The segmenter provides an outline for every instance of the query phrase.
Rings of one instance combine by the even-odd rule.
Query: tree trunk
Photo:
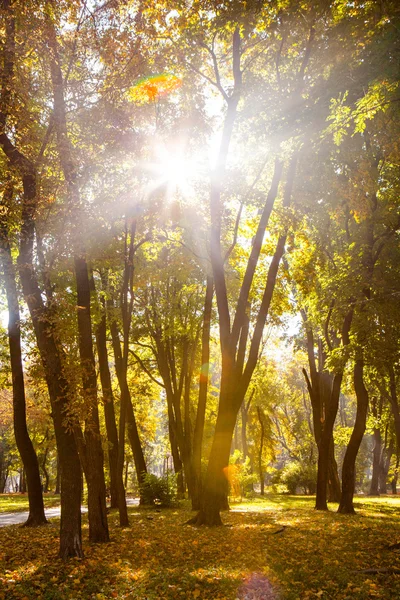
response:
[[[100,322],[96,331],[96,337],[101,384],[102,386],[104,411],[108,443],[110,474],[111,509],[118,507],[119,512],[120,526],[128,526],[129,522],[127,510],[125,491],[122,475],[122,471],[118,467],[119,442],[115,417],[114,400],[112,389],[111,378],[108,362],[108,358],[106,336],[106,316],[103,305],[103,313]],[[125,422],[121,428],[122,444],[124,444],[125,432]]]
[[[314,438],[319,450],[323,426],[325,422],[322,417],[323,411],[326,411],[325,401],[330,398],[330,391],[326,390],[329,379],[329,374],[317,370],[314,352],[314,338],[312,330],[307,320],[306,312],[302,310],[302,315],[306,330],[307,338],[307,348],[310,373],[310,379],[305,369],[302,370],[305,377],[312,408]],[[328,502],[339,502],[341,494],[340,483],[335,455],[334,447],[333,430],[330,438],[327,464],[328,496]],[[324,506],[324,502],[321,498],[320,506]]]
[[[47,462],[48,449],[47,447],[43,455],[42,462],[41,466],[44,477],[43,492],[47,493],[49,491],[49,487],[50,477],[47,468],[46,464]]]
[[[92,330],[90,306],[90,284],[85,252],[81,240],[83,236],[79,223],[75,223],[79,240],[76,244],[74,263],[77,294],[77,313],[80,361],[82,385],[86,411],[84,439],[81,436],[81,458],[87,483],[88,495],[89,538],[91,542],[109,542],[109,537],[106,508],[106,494],[103,463],[103,453],[100,433],[97,396],[97,382],[92,340]],[[64,91],[64,84],[55,28],[50,16],[47,17],[48,42],[51,60],[50,65],[54,104],[53,117],[57,134],[58,153],[62,169],[67,185],[70,210],[78,210],[81,204],[76,168],[71,145],[68,137]]]
[[[390,389],[389,398],[394,418],[397,444],[397,453],[400,453],[400,410],[398,401],[396,383],[396,379],[394,370],[393,365],[388,365],[389,381],[389,385]]]
[[[369,399],[367,390],[364,384],[363,374],[364,364],[362,358],[357,358],[354,367],[354,384],[357,400],[357,409],[354,427],[346,451],[343,463],[342,474],[342,495],[339,507],[338,512],[344,514],[354,514],[353,498],[355,489],[355,465],[358,452],[366,427],[366,423]]]
[[[318,447],[318,465],[317,478],[316,501],[315,508],[318,510],[328,510],[327,501],[327,489],[329,478],[329,472],[330,454],[332,445],[333,431],[339,404],[340,392],[345,364],[343,364],[341,369],[334,374],[324,371],[318,373],[318,387],[321,406],[321,426],[320,439]],[[341,336],[344,352],[350,341],[349,335],[353,316],[353,309],[352,307],[345,317],[343,321]]]
[[[56,340],[54,320],[50,310],[44,304],[36,276],[33,258],[34,232],[34,217],[37,203],[36,186],[36,172],[34,164],[16,148],[4,132],[3,127],[5,123],[4,117],[0,135],[0,144],[12,167],[19,172],[23,183],[20,247],[18,267],[24,295],[31,317],[48,387],[61,468],[61,520],[59,557],[64,558],[71,556],[82,557],[80,497],[81,493],[79,456],[70,423],[66,423],[66,417],[69,413],[70,396],[67,382],[63,372],[60,352]],[[10,1],[6,3],[7,18],[6,27],[6,45],[10,53],[8,68],[3,71],[3,80],[7,87],[7,77],[11,80],[13,73],[13,56],[15,45],[15,22]]]
[[[103,398],[103,406],[107,436],[110,478],[110,486],[111,508],[117,508],[118,504],[117,468],[118,456],[118,435],[115,417],[114,400],[112,389],[111,378],[108,362],[106,336],[106,317],[104,313],[96,330],[96,341],[100,376]]]
[[[394,474],[391,483],[392,494],[395,495],[397,494],[397,483],[398,479],[399,461],[399,454],[397,454],[396,460],[396,464]]]
[[[263,497],[264,495],[264,484],[265,486],[264,473],[262,463],[262,458],[264,441],[265,431],[262,412],[259,406],[257,406],[257,412],[260,425],[261,429],[260,444],[258,456],[259,477],[260,481],[260,492]]]
[[[204,492],[200,511],[193,521],[197,525],[218,526],[222,525],[220,511],[226,501],[228,486],[227,473],[226,469],[229,462],[230,448],[236,420],[235,410],[229,404],[226,398],[221,398],[219,411],[204,485]]]
[[[8,333],[11,366],[13,390],[13,417],[14,431],[17,447],[21,457],[26,475],[28,485],[29,515],[24,526],[39,526],[47,523],[44,512],[44,508],[38,460],[28,432],[26,420],[26,407],[20,333],[20,317],[14,267],[12,260],[6,223],[0,222],[0,241],[1,255],[9,316]]]
[[[79,256],[75,256],[74,262],[77,291],[77,307],[79,342],[80,361],[83,390],[87,413],[85,419],[85,443],[84,450],[85,458],[83,462],[88,490],[89,540],[94,543],[109,542],[109,536],[106,506],[106,491],[104,475],[103,452],[100,431],[97,397],[97,381],[92,341],[92,331],[90,305],[90,285],[87,265],[84,253]]]
[[[340,481],[338,473],[337,463],[335,458],[334,447],[334,441],[332,433],[329,452],[328,475],[328,502],[340,502],[341,494],[341,490]]]
[[[54,494],[60,494],[60,465],[59,460],[58,453],[57,451],[56,468],[56,482]]]
[[[127,373],[121,349],[121,345],[119,337],[117,324],[114,320],[110,325],[115,363],[115,368],[121,394],[121,406],[125,406],[125,414],[127,425],[127,431],[128,437],[132,450],[139,487],[143,484],[145,474],[147,473],[147,469],[133,409],[131,397],[127,381]]]
[[[210,334],[212,310],[213,290],[213,279],[209,275],[207,278],[203,317],[202,341],[201,360],[201,367],[199,381],[199,393],[197,411],[193,437],[192,470],[192,483],[193,487],[192,494],[192,510],[199,510],[201,505],[202,483],[201,460],[203,435],[204,429],[209,377],[210,343]]]
[[[20,492],[25,494],[27,490],[26,479],[25,471],[23,467],[20,471]]]
[[[369,495],[374,496],[379,496],[379,475],[381,463],[382,445],[381,432],[379,427],[375,427],[373,433],[373,439],[374,441],[373,454],[372,477],[370,487]]]
[[[393,441],[391,438],[389,445],[385,447],[382,453],[380,469],[379,478],[379,493],[386,495],[387,493],[387,479],[390,466],[391,458],[393,454]]]

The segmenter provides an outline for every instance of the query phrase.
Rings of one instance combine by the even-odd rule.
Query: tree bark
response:
[[[210,344],[210,334],[212,310],[213,290],[213,279],[209,275],[207,278],[203,317],[202,341],[201,360],[201,367],[199,381],[199,391],[197,411],[193,437],[192,470],[193,484],[192,495],[192,510],[199,510],[201,505],[202,482],[201,463],[202,444],[204,428],[209,376]]]
[[[339,404],[340,392],[345,363],[334,375],[324,371],[320,372],[318,380],[320,399],[321,397],[321,406],[324,407],[324,413],[321,412],[321,422],[322,428],[320,434],[318,461],[316,501],[315,508],[318,510],[328,510],[327,501],[327,489],[329,477],[329,457],[331,450],[333,431]],[[342,342],[344,349],[350,342],[349,334],[353,317],[353,309],[350,309],[344,319],[342,329]]]
[[[56,468],[56,481],[54,494],[56,495],[60,494],[60,465],[59,460],[58,453],[57,451]]]
[[[147,472],[146,465],[133,409],[131,397],[127,381],[127,372],[126,363],[122,354],[117,324],[114,320],[110,325],[115,363],[115,368],[121,394],[121,415],[125,419],[126,417],[128,438],[131,446],[135,465],[135,468],[139,486],[144,482],[144,477]],[[123,438],[120,430],[119,440],[121,446]]]
[[[357,400],[357,409],[354,427],[346,451],[343,463],[342,474],[342,495],[339,507],[338,512],[344,514],[354,514],[353,498],[355,489],[355,465],[358,452],[366,427],[366,423],[369,399],[368,392],[365,386],[363,377],[364,363],[362,357],[356,359],[354,367],[354,384]]]
[[[13,392],[13,420],[15,440],[23,463],[23,470],[25,470],[28,487],[29,513],[28,518],[24,525],[33,527],[43,525],[47,523],[45,515],[38,459],[29,435],[26,420],[26,405],[21,345],[20,322],[20,315],[14,265],[12,259],[7,227],[5,220],[5,213],[1,212],[0,221],[0,248],[9,317],[8,332]],[[8,200],[11,200],[12,190],[11,188]],[[9,202],[3,205],[7,210]]]
[[[263,497],[264,495],[264,487],[265,483],[264,474],[262,463],[262,459],[265,431],[262,410],[258,405],[257,407],[257,412],[261,430],[260,443],[258,458],[259,477],[260,481],[260,492]]]
[[[391,458],[393,454],[393,440],[391,439],[388,446],[384,447],[381,458],[381,462],[379,476],[379,493],[386,495],[387,493],[387,479],[390,466]]]
[[[15,147],[4,133],[0,133],[0,144],[11,165],[19,171],[23,185],[20,249],[18,260],[18,267],[24,295],[30,313],[43,366],[51,403],[53,419],[61,470],[61,519],[59,556],[64,559],[70,556],[82,557],[80,500],[81,496],[80,465],[78,452],[71,425],[68,421],[70,399],[69,386],[64,374],[61,357],[51,311],[44,304],[33,264],[34,218],[37,200],[36,191],[36,172],[33,164]]]
[[[106,334],[107,328],[105,306],[103,301],[103,311],[100,322],[96,331],[96,337],[100,375],[103,395],[103,402],[109,453],[110,479],[111,508],[118,507],[119,513],[120,526],[125,527],[129,525],[125,489],[123,481],[122,472],[118,465],[119,446],[118,433],[116,423],[114,405],[114,399],[112,390],[111,377],[108,361],[107,343]],[[125,441],[125,423],[120,423],[122,439],[122,445]],[[125,410],[123,419],[125,420]]]
[[[104,475],[102,442],[100,432],[97,392],[97,381],[92,341],[92,332],[90,302],[90,284],[88,270],[85,255],[75,256],[74,262],[77,291],[77,305],[79,344],[82,384],[86,407],[85,430],[84,434],[85,442],[84,448],[85,458],[83,462],[88,491],[89,540],[94,543],[109,542],[109,536],[106,506],[106,491]]]
[[[115,417],[114,400],[112,389],[110,372],[108,362],[106,336],[106,317],[104,311],[96,330],[96,342],[99,368],[103,399],[103,406],[107,436],[110,478],[110,504],[111,508],[117,508],[118,504],[117,470],[118,456],[118,434]]]
[[[373,456],[372,475],[370,487],[369,495],[374,496],[379,496],[379,480],[381,461],[382,445],[381,432],[379,427],[375,427],[373,433],[374,446],[373,449]]]

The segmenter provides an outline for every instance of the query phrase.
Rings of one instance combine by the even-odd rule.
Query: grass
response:
[[[14,493],[12,494],[0,494],[0,513],[25,511],[29,509],[28,500],[28,494]],[[49,508],[61,505],[60,504],[60,495],[44,494],[44,500],[45,508]]]
[[[84,523],[85,559],[63,562],[55,559],[58,547],[58,519],[49,527],[33,530],[11,527],[0,529],[0,600],[42,600],[140,600],[179,599],[232,600],[250,597],[255,600],[264,596],[253,591],[246,594],[246,584],[253,574],[258,574],[257,585],[269,580],[274,586],[280,600],[334,599],[334,600],[400,599],[400,576],[388,573],[360,573],[358,569],[377,568],[400,569],[400,554],[387,549],[388,544],[400,541],[400,498],[360,498],[356,500],[358,515],[351,516],[313,511],[314,498],[271,495],[265,498],[234,504],[231,511],[222,516],[227,527],[210,529],[182,525],[191,515],[189,508],[165,509],[160,512],[136,507],[129,508],[131,527],[124,529],[117,527],[117,514],[112,512],[109,519],[112,543],[103,545],[89,545],[86,517]]]

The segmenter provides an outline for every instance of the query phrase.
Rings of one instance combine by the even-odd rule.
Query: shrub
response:
[[[293,462],[285,466],[282,472],[281,478],[281,482],[285,484],[289,494],[296,494],[298,487],[306,494],[314,494],[316,490],[316,484],[317,474],[315,465],[307,463]]]
[[[158,477],[152,473],[147,473],[144,478],[144,483],[140,486],[141,492],[141,497],[144,504],[146,504],[163,507],[169,507],[175,505],[177,497],[176,475],[169,473],[168,476]]]

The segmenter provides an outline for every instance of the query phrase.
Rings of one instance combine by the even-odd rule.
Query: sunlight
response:
[[[177,193],[187,199],[194,195],[192,184],[196,169],[194,162],[186,154],[184,144],[180,144],[176,147],[168,148],[164,145],[158,144],[155,149],[155,162],[145,165],[146,170],[152,173],[154,177],[152,181],[148,184],[146,191],[148,195],[161,188],[166,188],[166,200],[170,202]]]

